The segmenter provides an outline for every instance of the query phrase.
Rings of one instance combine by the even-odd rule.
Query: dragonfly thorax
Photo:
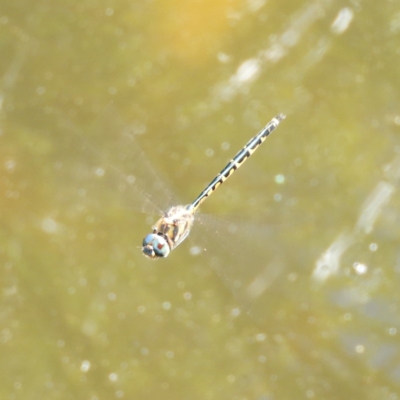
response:
[[[153,259],[160,258],[164,258],[168,256],[171,250],[178,246],[188,235],[192,226],[194,218],[194,210],[193,210],[187,206],[174,206],[169,209],[156,223],[153,228],[153,232],[149,234],[144,238],[142,246],[142,251],[145,256]]]

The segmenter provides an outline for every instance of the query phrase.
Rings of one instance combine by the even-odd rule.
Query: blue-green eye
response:
[[[142,251],[144,255],[150,258],[156,258],[167,257],[170,251],[170,248],[165,238],[160,235],[153,233],[147,235],[143,240],[142,246]]]

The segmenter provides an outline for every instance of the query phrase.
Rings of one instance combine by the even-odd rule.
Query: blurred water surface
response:
[[[400,397],[399,239],[400,117],[399,106],[400,8],[397,2],[272,1],[128,2],[69,1],[57,6],[48,2],[9,2],[1,11],[0,111],[1,293],[0,319],[2,398],[7,399],[158,399],[396,399]],[[139,245],[160,211],[175,203],[189,203],[251,136],[280,111],[288,116],[249,161],[201,207],[201,213],[190,237],[166,259],[153,262],[142,257]]]

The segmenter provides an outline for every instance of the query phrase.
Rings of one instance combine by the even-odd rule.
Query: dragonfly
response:
[[[200,205],[226,181],[260,146],[265,140],[278,126],[285,117],[282,113],[276,116],[256,135],[249,140],[244,146],[206,187],[193,202],[187,205],[179,205],[170,207],[155,224],[152,229],[152,233],[146,235],[142,244],[142,251],[145,256],[151,259],[156,259],[165,258],[180,244],[188,237],[194,222],[194,216]]]

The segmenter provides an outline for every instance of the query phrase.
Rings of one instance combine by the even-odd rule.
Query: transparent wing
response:
[[[347,390],[357,393],[370,368],[377,368],[388,385],[399,385],[400,357],[396,338],[400,328],[400,319],[398,313],[400,298],[398,294],[400,253],[398,245],[400,238],[398,219],[400,202],[398,192],[400,164],[398,156],[389,166],[386,179],[378,182],[360,208],[353,224],[340,230],[328,228],[335,210],[322,214],[317,224],[308,221],[296,226],[262,226],[245,222],[213,225],[200,223],[196,227],[207,251],[204,259],[215,269],[249,315],[259,323],[269,334],[277,335],[282,345],[290,345],[299,353],[303,361],[308,360],[311,365],[318,362],[324,370],[345,384],[352,375],[352,383]],[[325,339],[331,343],[329,349],[321,344]]]
[[[64,132],[63,164],[64,179],[70,179],[72,184],[77,187],[77,194],[91,202],[91,206],[104,204],[104,201],[118,202],[118,206],[145,213],[159,215],[176,201],[175,197],[155,171],[144,152],[138,144],[137,137],[145,131],[144,125],[140,123],[128,125],[123,120],[111,104],[103,112],[87,132],[80,131],[67,118],[60,118],[60,124]]]
[[[265,312],[265,304],[271,304],[271,298],[282,296],[282,288],[288,279],[295,279],[289,274],[298,274],[309,266],[319,254],[311,249],[301,249],[295,236],[303,234],[306,226],[286,224],[261,224],[254,221],[244,221],[239,219],[235,221],[216,218],[206,215],[201,215],[198,222],[193,229],[193,239],[203,251],[202,255],[208,264],[213,268],[246,311],[256,319]],[[288,287],[287,298],[293,298],[293,290]]]

